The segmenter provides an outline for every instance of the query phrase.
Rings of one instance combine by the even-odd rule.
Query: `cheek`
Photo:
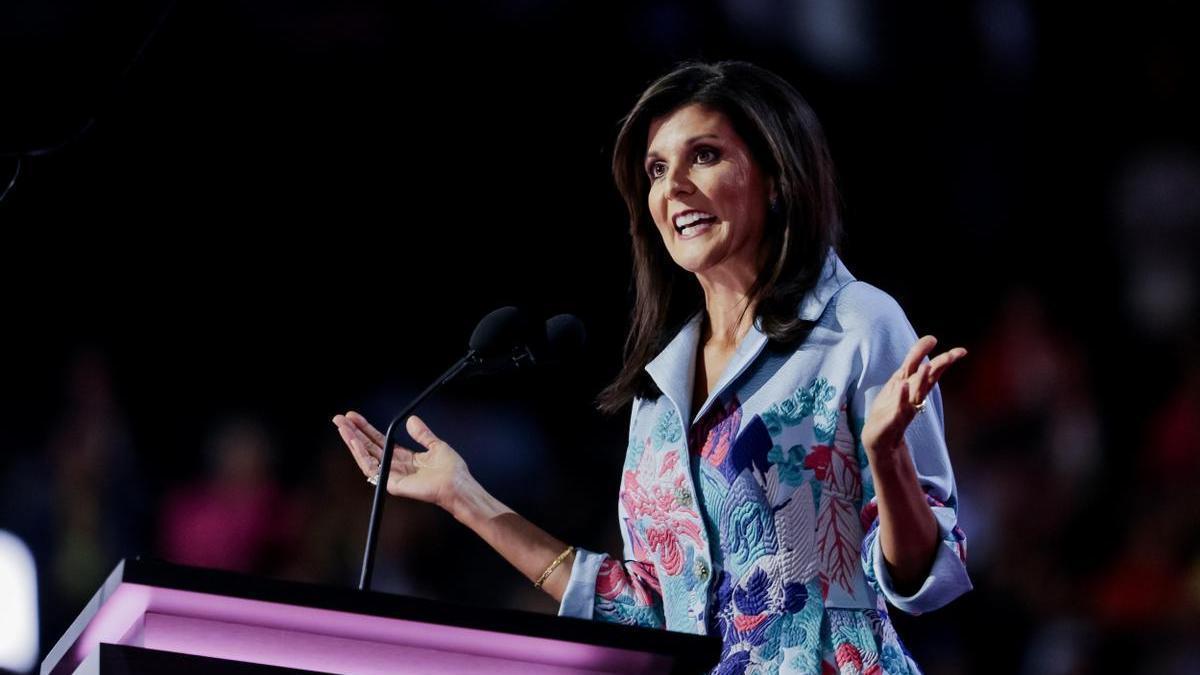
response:
[[[754,213],[750,197],[750,185],[744,172],[738,171],[729,171],[720,176],[711,186],[712,199],[724,210],[727,219],[740,223],[744,221]]]
[[[663,231],[667,212],[665,202],[660,195],[660,191],[655,187],[651,187],[648,194],[647,203],[647,208],[656,227]]]
[[[751,180],[751,176],[747,172],[730,171],[713,184],[713,198],[723,211],[723,219],[732,224],[726,235],[734,247],[745,245],[755,247],[761,240],[765,223],[766,211],[765,194],[759,196],[758,186]]]

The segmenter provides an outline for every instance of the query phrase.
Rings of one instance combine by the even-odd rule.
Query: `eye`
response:
[[[708,146],[704,146],[697,149],[696,154],[696,160],[702,164],[714,162],[718,159],[718,152],[713,148]]]
[[[652,180],[662,176],[663,175],[661,170],[665,167],[662,162],[654,162],[647,166],[646,173]]]

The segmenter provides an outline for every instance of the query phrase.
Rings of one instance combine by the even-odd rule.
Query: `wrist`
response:
[[[895,469],[901,462],[911,462],[908,446],[902,437],[897,443],[880,446],[865,446],[866,453],[870,464],[874,467],[881,469]]]
[[[492,496],[467,472],[455,480],[455,485],[448,503],[442,505],[456,520],[472,529],[479,523],[487,521],[511,510]]]

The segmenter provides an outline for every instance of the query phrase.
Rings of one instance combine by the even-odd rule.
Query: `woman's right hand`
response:
[[[428,451],[416,453],[396,445],[387,483],[388,493],[437,504],[478,535],[527,578],[534,582],[540,578],[549,563],[564,551],[566,544],[521,517],[482,488],[470,474],[465,462],[449,445],[441,441],[418,417],[408,417],[406,424],[408,434]],[[332,418],[344,441],[364,474],[369,477],[378,474],[385,437],[360,415],[352,411]],[[569,581],[574,558],[568,556],[541,587],[556,600],[560,601]]]
[[[406,429],[412,438],[427,449],[423,452],[415,452],[397,444],[394,449],[391,468],[387,480],[387,490],[390,494],[436,504],[447,510],[453,506],[459,490],[472,480],[466,463],[452,447],[440,439],[417,416],[410,416],[406,423]],[[343,415],[336,415],[332,420],[359,467],[367,478],[378,474],[383,453],[384,435],[357,412],[350,411]]]

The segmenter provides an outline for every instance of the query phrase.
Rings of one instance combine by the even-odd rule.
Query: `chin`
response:
[[[698,258],[694,256],[689,256],[682,259],[672,256],[672,258],[676,265],[685,271],[694,274],[699,274],[712,267],[713,265],[712,261],[706,258]]]
[[[710,237],[708,241],[696,242],[673,240],[667,247],[668,254],[676,265],[689,273],[696,274],[702,273],[719,264],[725,258],[724,247],[724,242],[718,238]]]

